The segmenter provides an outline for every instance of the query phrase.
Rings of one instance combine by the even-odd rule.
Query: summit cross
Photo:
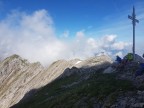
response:
[[[128,18],[132,20],[133,28],[133,59],[135,62],[135,29],[136,23],[139,23],[139,20],[136,19],[135,9],[133,5],[133,11],[132,16],[128,15]]]

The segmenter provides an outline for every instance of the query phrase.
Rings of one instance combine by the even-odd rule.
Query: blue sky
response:
[[[41,9],[45,9],[49,12],[53,19],[55,23],[54,24],[56,28],[58,34],[64,31],[64,30],[68,30],[72,33],[82,29],[88,29],[87,33],[88,32],[90,31],[92,32],[96,31],[94,32],[100,31],[103,29],[110,28],[114,26],[112,25],[122,20],[127,20],[128,23],[127,14],[131,14],[133,4],[134,6],[135,4],[137,8],[138,3],[142,2],[143,0],[96,0],[1,0],[2,4],[1,9],[1,17],[5,16],[6,15],[12,10],[17,9],[21,11],[25,11],[29,13],[33,12],[33,11]]]
[[[127,17],[132,14],[132,8],[134,4],[136,11],[137,17],[140,21],[140,23],[136,25],[136,33],[137,53],[142,53],[143,51],[144,13],[144,0],[0,0],[0,40],[1,45],[0,49],[1,51],[1,55],[7,56],[11,54],[16,53],[32,61],[40,61],[44,63],[47,61],[46,57],[47,57],[44,53],[48,55],[55,53],[50,61],[58,59],[68,57],[66,58],[80,57],[84,54],[84,57],[88,57],[100,52],[103,51],[111,55],[124,55],[124,52],[131,52],[132,43],[132,22]],[[32,54],[23,53],[23,49],[28,52]],[[71,52],[66,55],[60,52]],[[43,58],[41,61],[41,58],[37,59],[40,54]],[[33,57],[33,52],[38,54]],[[35,50],[34,46],[39,46]],[[10,47],[13,45],[14,48]],[[60,54],[64,56],[59,56]]]

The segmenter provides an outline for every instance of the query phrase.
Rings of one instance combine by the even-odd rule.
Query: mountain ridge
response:
[[[64,60],[60,60],[56,61],[53,63],[47,68],[43,67],[39,62],[35,63],[31,63],[17,55],[13,55],[9,57],[0,62],[0,69],[1,73],[0,78],[0,104],[1,108],[7,108],[15,104],[20,101],[27,92],[33,89],[36,89],[41,87],[53,81],[57,78],[59,77],[63,77],[62,74],[66,72],[64,71],[68,68],[76,67],[77,68],[85,68],[97,65],[102,65],[105,61],[109,63],[106,66],[106,67],[112,63],[112,59],[111,61],[108,56],[105,56],[97,57],[97,59],[91,58],[81,61],[83,60],[76,59],[68,61]],[[104,57],[103,61],[102,62],[102,57]],[[106,59],[107,57],[107,61]]]

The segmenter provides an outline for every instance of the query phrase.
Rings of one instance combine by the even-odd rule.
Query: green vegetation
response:
[[[119,94],[119,92],[133,91],[135,88],[130,81],[124,80],[120,80],[116,79],[116,75],[114,74],[104,74],[97,72],[89,77],[89,79],[85,80],[82,78],[88,75],[83,75],[83,77],[79,75],[73,75],[65,78],[59,79],[56,80],[44,87],[38,90],[32,97],[25,101],[21,102],[15,107],[13,108],[78,108],[83,106],[84,105],[88,107],[86,108],[91,108],[93,105],[95,101],[100,102],[104,102],[105,98],[109,96],[109,100],[108,104],[112,104]],[[75,82],[79,82],[78,84],[71,84]],[[73,86],[68,86],[66,85],[71,85],[70,84]]]

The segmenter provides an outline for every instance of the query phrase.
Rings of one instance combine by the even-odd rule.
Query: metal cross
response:
[[[132,20],[133,28],[133,60],[135,60],[135,29],[136,23],[139,23],[139,20],[136,19],[135,10],[134,6],[133,5],[133,11],[132,16],[128,15],[128,18]]]

